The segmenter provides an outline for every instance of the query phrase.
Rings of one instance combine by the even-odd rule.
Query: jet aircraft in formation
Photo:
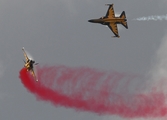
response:
[[[108,10],[106,14],[107,15],[98,19],[92,19],[87,21],[94,23],[99,23],[103,25],[107,25],[115,35],[115,36],[112,37],[120,37],[118,31],[117,24],[121,24],[126,28],[128,29],[127,21],[126,16],[124,10],[122,13],[120,16],[121,17],[115,17],[114,9],[113,8],[113,4],[105,4],[109,6]],[[34,70],[34,66],[32,65],[36,65],[39,63],[35,63],[35,61],[29,58],[26,53],[24,47],[22,48],[24,55],[26,61],[23,60],[25,64],[24,63],[24,67],[28,70],[26,71],[30,71],[36,81],[38,81],[37,76],[36,77]]]
[[[24,67],[28,70],[26,71],[30,71],[36,81],[38,81],[37,76],[35,74],[34,70],[34,66],[32,65],[36,65],[39,63],[35,63],[35,61],[29,58],[28,57],[25,51],[24,47],[22,48],[24,55],[26,61],[23,60],[25,64],[24,63]]]
[[[125,11],[123,11],[121,15],[119,16],[121,17],[115,17],[114,8],[113,9],[113,4],[105,4],[109,6],[108,11],[107,10],[106,16],[102,17],[98,19],[94,19],[88,20],[88,22],[95,23],[99,23],[103,25],[107,25],[110,29],[110,30],[116,35],[112,37],[120,37],[118,31],[117,24],[121,24],[126,28],[128,29],[127,21],[125,13]]]

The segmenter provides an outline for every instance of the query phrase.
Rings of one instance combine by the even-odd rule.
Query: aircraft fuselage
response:
[[[36,62],[32,60],[28,60],[27,63],[26,62],[24,66],[27,68],[27,69],[29,72],[32,68],[33,70],[33,64]]]
[[[113,4],[107,4],[109,7],[107,12],[106,15],[98,19],[94,19],[88,20],[88,22],[95,23],[97,23],[108,26],[110,30],[114,33],[115,36],[113,37],[119,37],[118,29],[117,24],[121,24],[126,28],[128,29],[127,21],[125,13],[125,11],[123,11],[119,17],[115,17],[114,9],[113,8]]]
[[[128,20],[124,19],[123,19],[119,17],[114,17],[116,18],[113,18],[109,19],[111,18],[106,18],[94,19],[88,20],[88,22],[95,23],[99,23],[103,25],[109,25],[107,24],[112,23],[121,24],[121,22],[126,21]]]

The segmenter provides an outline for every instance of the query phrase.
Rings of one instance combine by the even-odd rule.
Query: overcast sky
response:
[[[74,67],[86,66],[99,69],[110,70],[115,70],[121,72],[127,72],[145,75],[152,71],[156,71],[158,67],[156,66],[160,64],[159,59],[166,59],[166,55],[164,52],[161,57],[161,52],[166,50],[164,46],[167,44],[164,40],[167,40],[167,21],[134,21],[133,19],[140,17],[154,15],[167,15],[167,0],[106,0],[0,0],[0,70],[0,119],[5,120],[82,120],[127,120],[118,116],[98,116],[97,114],[85,112],[78,112],[73,109],[61,107],[56,107],[49,103],[41,101],[37,101],[33,94],[29,93],[24,87],[20,81],[19,76],[19,72],[23,65],[22,59],[24,59],[21,48],[24,46],[26,50],[30,52],[36,61],[43,65],[45,64],[56,65],[64,65]],[[120,14],[124,10],[127,17],[129,29],[126,29],[119,24],[119,30],[120,38],[112,38],[113,34],[108,28],[99,24],[94,24],[87,22],[89,19],[98,18],[105,15],[108,8],[105,4],[114,4],[114,9],[116,14]],[[160,52],[160,56],[156,57],[158,52]],[[163,68],[165,72],[167,71],[167,68]],[[135,120],[144,120],[136,118]],[[162,63],[166,65],[166,61]]]

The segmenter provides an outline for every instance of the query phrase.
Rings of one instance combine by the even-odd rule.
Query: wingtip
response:
[[[33,65],[38,65],[40,63],[36,63]]]
[[[111,36],[114,38],[120,38],[120,36]]]

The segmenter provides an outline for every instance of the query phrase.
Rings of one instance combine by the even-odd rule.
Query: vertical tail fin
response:
[[[126,19],[125,11],[123,11],[120,16],[120,18],[125,19]]]
[[[120,16],[120,18],[124,19],[125,20],[120,23],[124,26],[124,27],[128,29],[127,21],[125,13],[125,12],[124,10]]]

